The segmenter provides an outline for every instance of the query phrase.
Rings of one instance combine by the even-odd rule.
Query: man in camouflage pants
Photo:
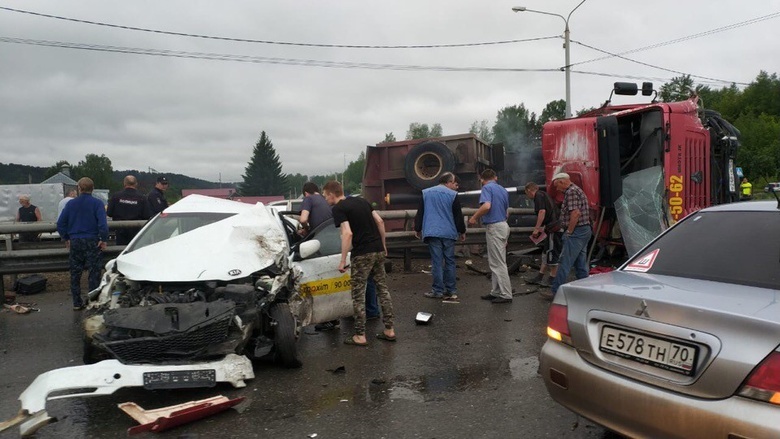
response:
[[[341,184],[336,181],[329,181],[323,188],[323,194],[329,205],[333,206],[334,225],[341,228],[341,260],[338,268],[340,272],[347,272],[346,258],[351,246],[351,283],[355,322],[354,326],[355,334],[344,341],[347,345],[368,346],[365,331],[366,322],[365,295],[367,279],[372,275],[376,284],[377,294],[382,312],[384,331],[376,336],[380,340],[392,342],[397,341],[393,325],[394,319],[392,301],[387,285],[384,265],[386,254],[384,222],[364,198],[355,197],[345,198]]]

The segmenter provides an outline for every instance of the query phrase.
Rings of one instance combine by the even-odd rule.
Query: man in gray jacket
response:
[[[425,293],[425,297],[450,301],[458,301],[456,285],[456,271],[454,247],[457,239],[465,240],[466,227],[457,193],[458,184],[455,175],[449,171],[440,176],[439,185],[422,190],[422,200],[418,208],[415,220],[415,236],[422,239],[428,246],[431,257],[431,268],[433,280],[432,288],[430,292]]]

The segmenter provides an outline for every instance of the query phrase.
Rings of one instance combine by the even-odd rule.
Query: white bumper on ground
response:
[[[123,387],[144,387],[144,373],[155,372],[213,371],[214,382],[227,382],[238,388],[246,386],[244,380],[255,378],[250,360],[244,356],[231,354],[218,361],[173,365],[125,365],[116,360],[107,360],[94,364],[56,369],[40,374],[20,396],[21,406],[20,414],[12,420],[0,424],[0,432],[21,422],[20,432],[23,437],[29,435],[52,420],[45,409],[46,401],[57,399],[109,395]],[[183,381],[180,385],[173,384],[168,387],[196,387]],[[51,394],[78,390],[79,393]]]

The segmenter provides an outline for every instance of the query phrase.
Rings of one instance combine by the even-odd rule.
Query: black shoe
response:
[[[539,273],[537,275],[525,281],[526,284],[538,284],[543,281],[544,275],[540,273]]]
[[[328,322],[317,324],[315,326],[315,331],[319,331],[320,332],[325,331],[329,331],[339,327],[340,323],[338,320],[334,320]]]
[[[491,301],[497,298],[498,297],[491,294],[487,294],[479,297],[483,300],[487,300]]]
[[[512,303],[512,299],[510,299],[499,297],[497,297],[491,301],[493,302],[491,303],[495,304]]]

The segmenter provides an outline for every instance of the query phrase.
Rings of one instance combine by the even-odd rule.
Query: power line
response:
[[[571,64],[569,67],[603,60],[611,58],[615,56],[625,55],[647,50],[653,49],[686,41],[745,26],[774,18],[780,16],[780,12],[775,12],[773,13],[751,19],[741,22],[728,25],[691,35],[634,49],[607,56],[592,59]]]
[[[702,76],[662,67],[636,60],[614,53],[594,47],[589,45],[575,40],[570,41],[596,51],[610,55],[610,57],[616,57],[631,62],[653,68],[677,74],[684,75],[716,83],[722,83],[729,84],[733,83],[743,85],[749,85],[748,83],[724,80],[721,79]],[[576,63],[571,65],[575,65]]]
[[[47,14],[5,7],[0,6],[0,10],[19,13],[48,18],[98,26],[176,36],[236,42],[292,46],[326,48],[369,49],[420,49],[474,47],[480,46],[499,45],[529,42],[558,38],[560,36],[552,36],[484,42],[469,43],[415,45],[359,45],[304,43],[238,38],[186,33],[167,31],[106,23]]]
[[[177,51],[88,44],[56,41],[25,39],[0,36],[0,42],[48,47],[130,54],[206,60],[305,66],[312,67],[408,71],[476,72],[558,72],[557,68],[538,69],[518,68],[433,66],[384,64],[306,59],[281,58],[198,52]]]
[[[633,75],[628,75],[612,73],[599,72],[589,71],[571,70],[572,73],[587,75],[604,77],[618,79],[626,79],[641,80],[658,81],[666,83],[672,81],[672,78],[655,77],[651,76]],[[703,83],[718,84],[722,84],[726,82],[720,81],[712,81],[704,80],[706,81],[699,81]],[[745,84],[743,83],[735,83],[738,84]],[[731,84],[731,82],[726,83]]]

